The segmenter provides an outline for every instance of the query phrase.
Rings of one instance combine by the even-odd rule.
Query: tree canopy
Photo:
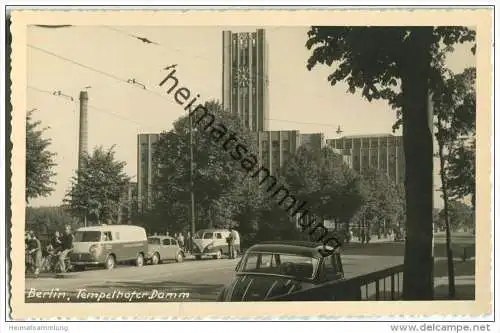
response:
[[[193,134],[194,184],[194,191],[196,211],[196,229],[206,227],[214,223],[222,224],[230,223],[235,215],[241,214],[240,207],[241,200],[244,196],[241,191],[248,188],[250,180],[242,171],[241,166],[222,145],[224,141],[218,142],[212,137],[211,133],[205,131],[203,122],[197,126],[195,118],[192,125],[195,130]],[[189,215],[190,200],[189,171],[189,116],[184,116],[175,121],[172,131],[163,133],[155,145],[153,159],[158,168],[155,179],[155,200],[154,209],[158,214],[167,217],[157,223],[168,224],[167,229],[181,230],[190,224],[185,218]],[[223,109],[221,104],[216,101],[209,101],[204,105],[210,114],[214,115],[224,126],[237,135],[239,142],[244,142],[249,151],[256,151],[255,138],[242,124],[239,118],[233,114]],[[165,225],[157,227],[165,228]]]
[[[41,122],[33,120],[33,109],[26,114],[26,184],[25,195],[27,203],[31,199],[46,196],[53,192],[55,183],[54,178],[55,174],[54,169],[55,164],[54,159],[56,154],[50,151],[51,140],[43,137],[44,133],[47,128],[40,128]]]
[[[402,198],[404,195],[401,188],[390,179],[386,173],[380,170],[374,169],[367,169],[363,171],[362,178],[366,197],[363,209],[366,216],[370,219],[377,222],[376,225],[381,227],[384,220],[386,229],[384,232],[388,232],[388,228],[392,228],[400,225],[404,210],[404,204]]]
[[[300,147],[297,151],[284,166],[282,174],[290,192],[297,198],[302,201],[307,201],[312,213],[324,219],[336,220],[340,222],[348,222],[364,201],[363,193],[361,191],[359,177],[343,163],[342,157],[334,152],[328,147],[318,150],[314,150],[307,147]]]
[[[36,232],[38,236],[44,238],[52,234],[56,231],[63,232],[66,225],[70,225],[75,229],[78,225],[78,221],[71,216],[66,208],[62,206],[47,206],[43,207],[26,207],[26,216],[27,226],[26,230],[32,230]]]
[[[102,147],[97,147],[91,154],[84,154],[84,168],[76,171],[76,175],[72,179],[71,186],[64,200],[74,217],[81,218],[86,217],[88,222],[93,223],[112,223],[118,219],[123,194],[126,190],[130,180],[128,176],[124,173],[125,162],[116,160],[115,155],[114,146],[106,150]]]
[[[471,206],[467,205],[462,202],[455,200],[450,200],[448,206],[448,211],[450,226],[451,231],[456,231],[463,228],[466,229],[474,229],[474,213]],[[438,225],[440,228],[444,228],[444,208],[439,213]]]
[[[448,194],[455,199],[462,199],[469,195],[475,198],[475,144],[476,122],[476,68],[467,68],[461,73],[456,74],[444,69],[442,79],[435,85],[433,99],[436,118],[436,139],[444,146],[444,173]]]

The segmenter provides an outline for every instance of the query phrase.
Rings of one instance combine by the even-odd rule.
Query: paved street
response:
[[[81,272],[68,273],[65,278],[46,277],[35,279],[25,279],[26,302],[80,302],[97,301],[89,298],[93,296],[86,293],[107,293],[109,298],[100,300],[102,302],[133,301],[152,302],[179,301],[179,298],[187,298],[185,293],[189,293],[189,298],[185,301],[213,301],[221,287],[231,281],[237,261],[228,259],[216,260],[207,260],[198,261],[186,261],[182,263],[175,263],[140,267],[120,267],[111,271],[101,269]],[[344,255],[343,260],[345,273],[347,278],[368,273],[403,263],[403,256],[384,256]],[[131,295],[134,291],[142,296]]]

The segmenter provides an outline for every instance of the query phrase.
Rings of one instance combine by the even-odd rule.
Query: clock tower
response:
[[[242,120],[245,126],[252,131],[264,131],[268,129],[267,123],[268,113],[268,45],[265,38],[265,33],[264,29],[259,29],[254,32],[250,32],[234,33],[230,31],[223,31],[223,104],[225,108],[238,115]]]

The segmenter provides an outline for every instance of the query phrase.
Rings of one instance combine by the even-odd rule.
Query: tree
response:
[[[386,236],[390,229],[394,229],[400,226],[400,221],[404,208],[401,198],[400,188],[392,181],[385,172],[375,169],[364,169],[362,176],[362,180],[365,187],[366,195],[365,204],[363,208],[365,213],[368,213],[369,220],[374,220],[377,234],[380,237],[382,233]]]
[[[69,214],[65,206],[48,206],[46,207],[26,207],[26,230],[33,230],[41,240],[47,241],[52,234],[56,231],[62,232],[67,224],[75,228],[79,226],[77,221]]]
[[[241,164],[232,157],[230,152],[223,147],[224,140],[219,141],[213,137],[210,131],[205,130],[206,121],[200,121],[200,116],[195,112],[193,122],[195,131],[193,135],[194,177],[194,192],[197,215],[196,224],[197,229],[214,225],[214,223],[228,223],[232,220],[234,215],[239,213],[241,201],[239,193],[241,189],[249,185],[250,180],[241,172]],[[154,162],[158,167],[154,183],[155,201],[154,208],[160,215],[169,216],[169,228],[179,230],[185,227],[190,205],[189,166],[189,115],[180,118],[175,122],[172,131],[163,133],[155,145]],[[210,114],[214,115],[216,119],[239,138],[239,142],[244,142],[249,151],[257,151],[254,137],[243,125],[238,117],[230,112],[223,109],[221,104],[216,101],[209,101],[204,105]],[[174,205],[177,209],[173,210]]]
[[[433,92],[432,102],[434,106],[436,134],[435,134],[438,145],[438,155],[440,163],[440,168],[441,188],[444,205],[442,218],[445,224],[448,264],[449,296],[452,300],[455,296],[455,283],[451,239],[450,220],[448,214],[448,203],[449,199],[448,180],[448,152],[455,147],[461,136],[468,136],[475,131],[475,115],[476,111],[475,94],[475,80],[476,74],[474,68],[468,68],[462,73],[457,75],[441,67],[441,76],[439,80],[435,80],[431,88]]]
[[[77,170],[76,175],[73,177],[70,189],[67,193],[64,201],[68,206],[73,216],[87,220],[93,224],[103,222],[108,223],[118,220],[119,210],[122,209],[120,200],[129,183],[130,179],[124,172],[125,162],[116,160],[115,157],[114,146],[107,150],[102,147],[98,147],[91,154],[85,154],[83,162],[84,168]]]
[[[37,197],[44,197],[53,192],[55,183],[52,178],[57,174],[52,170],[55,165],[54,159],[55,153],[49,151],[48,149],[52,141],[43,137],[44,133],[47,128],[40,128],[41,121],[34,121],[32,117],[34,110],[30,110],[26,116],[26,183],[25,196],[26,202]]]
[[[460,229],[474,229],[474,212],[471,206],[459,201],[455,200],[450,200],[448,203],[448,209],[447,213],[449,218],[451,231],[456,231]],[[440,219],[444,220],[445,213],[444,208],[439,212]]]
[[[370,101],[374,99],[385,99],[395,109],[400,120],[396,125],[402,124],[406,170],[405,186],[406,194],[406,221],[407,237],[405,249],[404,287],[404,300],[433,300],[434,283],[433,274],[432,210],[433,178],[433,143],[428,106],[429,82],[441,75],[433,65],[444,57],[445,53],[441,52],[441,45],[445,45],[448,52],[454,44],[475,40],[475,32],[463,27],[319,27],[313,26],[308,33],[309,38],[306,44],[307,49],[315,47],[308,61],[308,69],[312,69],[316,64],[338,65],[328,79],[333,86],[340,81],[347,81],[351,94],[361,88],[361,95]]]
[[[364,198],[360,188],[360,180],[355,173],[344,164],[341,156],[335,153],[328,147],[319,150],[315,150],[305,147],[300,147],[296,154],[286,163],[283,169],[283,174],[284,180],[290,191],[297,199],[307,202],[312,212],[323,219],[334,220],[344,225],[346,230],[349,231],[349,222],[355,213],[363,203]]]

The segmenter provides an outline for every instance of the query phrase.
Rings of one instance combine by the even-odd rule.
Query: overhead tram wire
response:
[[[134,87],[138,88],[138,86],[130,83],[129,79],[124,79],[119,77],[115,75],[104,71],[81,63],[66,57],[57,54],[39,47],[31,44],[27,44],[27,46],[33,49],[38,51],[52,56],[72,64],[105,76],[119,82],[124,83],[128,86]],[[144,90],[170,102],[173,100],[167,98],[163,95],[146,87],[139,90]]]
[[[152,126],[135,120],[124,116],[119,114],[99,107],[89,104],[88,107],[102,113],[108,114],[121,119],[129,122],[134,123],[139,126],[143,126],[150,127]],[[35,91],[56,97],[58,97],[53,94],[53,92],[29,85],[27,87]],[[69,101],[73,104],[74,104],[78,105],[79,101],[77,100],[73,100],[75,101]]]
[[[57,55],[51,52],[32,45],[28,45],[28,46],[51,55],[62,59],[70,62],[74,64],[100,73],[104,75],[109,76],[115,79],[128,84],[131,85],[130,80],[122,79],[111,74],[100,70],[95,69],[89,66],[81,64],[75,61],[65,57]],[[129,32],[109,26],[99,26],[99,28],[104,28],[110,30],[128,37],[133,38],[140,40],[144,42],[145,37],[139,37],[139,36]],[[315,123],[294,121],[282,119],[273,118],[269,118],[265,120],[271,120],[290,123],[309,125],[313,125],[331,127],[337,127],[338,125],[319,123]],[[180,52],[186,54],[186,52],[179,48],[168,47],[168,51],[175,51]],[[147,89],[143,89],[160,97],[165,98],[165,96],[146,88]],[[211,60],[208,58],[197,55],[191,55],[195,58],[206,60]],[[286,27],[275,27],[266,30],[271,31],[284,28]],[[161,47],[166,48],[165,46],[159,43],[155,42],[150,43]],[[324,96],[320,99],[326,99]],[[262,77],[261,75],[257,75],[258,77]],[[268,80],[268,76],[264,79]],[[73,27],[72,25],[67,27]]]
[[[192,58],[204,60],[208,61],[212,61],[213,59],[199,55],[186,52],[182,49],[169,46],[168,47],[157,42],[152,42],[149,44],[153,44],[162,48],[164,48],[169,51],[174,51],[182,53],[186,55],[189,54]],[[99,28],[104,28],[122,35],[128,37],[140,40],[144,43],[143,39],[150,40],[145,37],[139,37],[138,34],[130,33],[126,31],[109,26],[102,26]],[[256,77],[264,78],[266,81],[270,81],[268,76],[264,77],[264,76],[259,74],[255,74]],[[286,28],[284,27],[273,27],[275,28],[266,29],[266,31],[271,31]],[[287,85],[291,85],[288,80],[283,82]]]
[[[319,123],[303,122],[293,121],[282,119],[273,118],[269,118],[265,120],[269,120],[276,121],[291,123],[300,124],[314,125],[330,127],[336,127],[339,125],[337,124],[327,124]],[[138,35],[124,31],[124,30],[119,29],[109,26],[103,26],[103,28],[113,31],[125,36],[133,38],[140,39]],[[177,51],[182,53],[186,52],[179,48],[173,48],[169,47],[168,49],[171,51]],[[197,55],[193,55],[194,59],[195,58],[206,60],[211,60],[208,58]],[[161,44],[156,42],[153,44],[163,47],[165,46]],[[261,75],[257,74],[257,77],[262,77]],[[280,28],[282,27],[278,27],[276,29]],[[273,30],[275,29],[270,29]]]
[[[72,64],[102,75],[112,79],[119,82],[124,83],[128,86],[134,87],[137,89],[144,90],[168,101],[171,102],[171,99],[168,99],[163,95],[146,87],[145,89],[136,85],[132,85],[129,81],[129,79],[124,79],[119,77],[115,75],[93,67],[81,63],[66,57],[57,54],[34,45],[28,44],[28,47],[32,48],[43,53],[47,54]],[[274,118],[270,118],[267,120],[271,120],[287,122],[301,124],[306,124],[324,126],[337,126],[337,125],[317,123],[300,122]],[[35,90],[40,88],[33,87]]]

